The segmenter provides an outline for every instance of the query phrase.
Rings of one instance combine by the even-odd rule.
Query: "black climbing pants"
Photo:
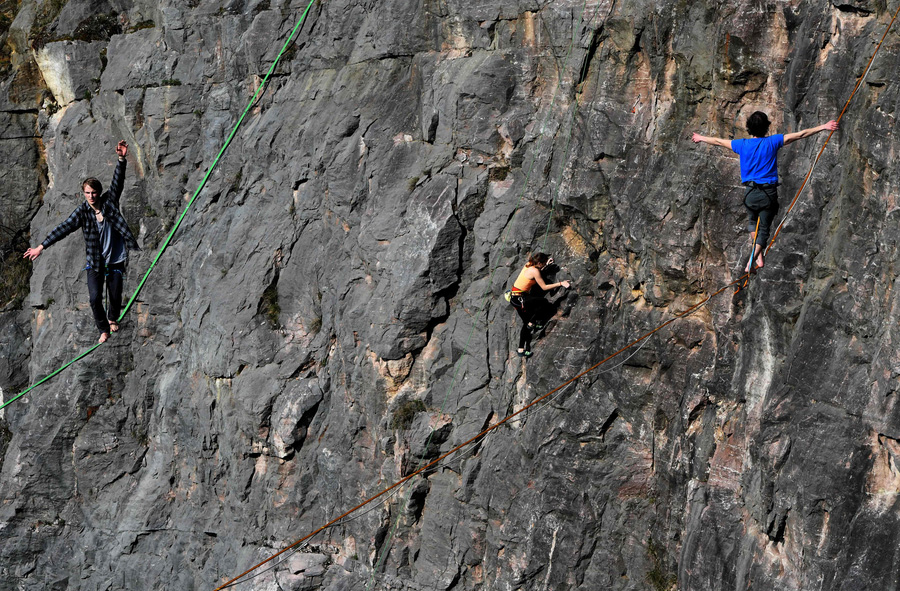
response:
[[[748,212],[749,219],[748,232],[757,232],[754,243],[761,245],[764,249],[768,242],[770,234],[770,228],[778,213],[779,209],[777,184],[760,184],[752,183],[745,183],[748,187],[744,199],[744,204]]]
[[[523,327],[520,333],[519,343],[518,348],[526,350],[530,350],[531,346],[531,340],[534,332],[533,325],[543,326],[546,322],[553,314],[554,310],[552,305],[541,295],[534,295],[530,293],[526,293],[521,295],[515,295],[511,296],[510,302],[517,312],[523,323]]]
[[[110,333],[110,327],[109,320],[117,321],[121,312],[125,267],[125,262],[108,265],[104,270],[97,271],[91,268],[87,268],[87,280],[90,305],[97,327],[101,333]],[[103,301],[104,289],[105,283],[109,297],[109,311],[105,310]]]

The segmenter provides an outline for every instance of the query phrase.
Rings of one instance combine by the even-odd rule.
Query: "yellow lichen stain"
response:
[[[538,46],[535,33],[535,25],[534,12],[526,11],[519,19],[523,27],[523,45],[534,47]]]
[[[866,491],[869,497],[867,504],[869,508],[877,513],[884,513],[891,510],[896,504],[900,490],[900,441],[877,433],[872,431],[869,441],[873,459],[872,466],[867,476]]]
[[[562,236],[567,246],[570,250],[572,255],[576,258],[586,259],[590,253],[590,246],[587,242],[575,229],[570,226],[568,226],[563,229]]]
[[[267,466],[267,457],[264,455],[259,455],[257,459],[254,470],[256,474],[260,474],[258,475],[263,476],[267,473],[268,464]]]
[[[406,383],[412,371],[415,359],[411,353],[400,359],[394,360],[384,360],[378,357],[374,352],[370,352],[368,355],[376,371],[383,380],[388,400],[392,400],[402,390],[410,390],[415,391],[417,384],[413,383]]]
[[[480,565],[476,565],[472,567],[471,574],[471,580],[476,584],[482,583],[484,575],[483,571],[483,567]]]
[[[149,305],[142,303],[136,303],[136,315],[138,334],[142,337],[146,338],[152,336],[152,331],[148,328],[149,316]]]
[[[35,332],[38,333],[40,332],[42,328],[52,320],[52,313],[48,310],[37,310],[35,314]]]

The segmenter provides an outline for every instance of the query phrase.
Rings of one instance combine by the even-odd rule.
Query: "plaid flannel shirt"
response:
[[[52,230],[42,244],[45,250],[56,242],[67,236],[80,227],[84,235],[87,263],[90,268],[97,270],[105,268],[105,262],[102,255],[100,234],[93,211],[87,201],[83,201],[72,213],[69,217]],[[121,235],[128,249],[140,250],[138,244],[119,209],[119,201],[123,189],[126,164],[125,159],[120,159],[114,172],[110,187],[101,197],[101,210],[107,222],[112,224],[112,228]]]

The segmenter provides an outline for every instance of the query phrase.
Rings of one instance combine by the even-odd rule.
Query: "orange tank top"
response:
[[[512,290],[512,292],[517,294],[526,293],[536,284],[536,280],[526,275],[526,272],[530,267],[524,267],[515,281]]]

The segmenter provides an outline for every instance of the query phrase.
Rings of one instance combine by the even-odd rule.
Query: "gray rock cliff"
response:
[[[0,423],[0,589],[81,591],[213,589],[555,387],[739,277],[748,243],[735,154],[690,142],[690,132],[741,138],[747,114],[765,109],[780,133],[835,119],[897,7],[897,0],[697,2],[614,0],[320,0],[314,6],[113,340],[84,360],[1,411]],[[895,589],[900,582],[900,334],[898,133],[900,31],[894,28],[761,271],[738,297],[723,294],[339,524],[236,588],[257,590],[682,589]],[[79,235],[53,246],[31,266],[19,258],[79,204],[79,180],[92,174],[108,184],[119,138],[131,144],[122,208],[143,248],[130,259],[127,293],[134,289],[308,2],[296,0],[0,0],[0,352],[0,389],[7,400],[94,343]],[[527,361],[514,355],[520,321],[501,296],[531,251],[551,251],[572,288],[551,295],[559,310]],[[781,151],[783,212],[825,138],[820,134]]]

